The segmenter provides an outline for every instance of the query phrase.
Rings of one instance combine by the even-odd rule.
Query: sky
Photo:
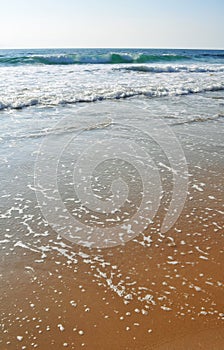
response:
[[[102,0],[1,0],[0,10],[1,14],[0,27],[0,48],[76,48],[93,47],[126,48],[130,47],[155,48],[195,48],[224,49],[224,0]]]

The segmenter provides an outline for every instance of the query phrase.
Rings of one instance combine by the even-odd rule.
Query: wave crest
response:
[[[198,73],[207,73],[224,72],[224,66],[218,66],[214,67],[208,66],[194,66],[190,65],[186,66],[182,65],[170,66],[171,65],[155,66],[146,65],[144,66],[139,66],[135,65],[135,66],[122,67],[118,68],[113,68],[116,70],[141,72],[144,73],[150,72],[148,73],[177,73],[181,72]]]
[[[110,64],[135,63],[140,64],[144,63],[181,61],[183,60],[190,59],[190,57],[181,55],[171,54],[146,54],[140,53],[136,54],[128,53],[118,53],[110,52],[112,53],[100,54],[71,54],[49,55],[33,55],[13,57],[8,57],[6,56],[0,57],[0,65],[18,65],[31,64],[54,65],[60,65],[83,64]]]

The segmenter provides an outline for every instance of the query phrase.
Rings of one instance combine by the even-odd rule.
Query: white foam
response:
[[[224,66],[219,64],[201,65],[180,65],[176,64],[168,65],[146,65],[142,66],[136,65],[130,67],[128,64],[118,65],[119,72],[114,69],[114,65],[100,65],[97,69],[88,66],[88,72],[85,64],[73,67],[71,72],[70,66],[32,66],[4,67],[1,71],[1,81],[8,81],[7,85],[2,86],[0,104],[0,109],[19,109],[34,106],[54,106],[82,102],[91,102],[106,99],[118,99],[141,95],[145,96],[156,97],[182,95],[210,91],[224,90]],[[143,73],[140,78],[138,71],[142,69]],[[53,60],[63,60],[66,58],[60,57]],[[34,86],[33,77],[35,77],[35,87]]]

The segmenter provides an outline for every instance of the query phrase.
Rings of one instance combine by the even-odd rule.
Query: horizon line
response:
[[[108,46],[102,47],[95,47],[91,46],[87,47],[76,47],[70,46],[62,47],[58,46],[54,47],[48,46],[50,47],[45,46],[47,47],[8,47],[0,48],[0,50],[21,50],[32,49],[36,50],[51,49],[150,49],[167,50],[171,50],[169,49],[176,50],[213,50],[224,51],[224,48],[217,48],[191,47],[160,47],[136,46],[128,47],[130,46],[118,47],[112,47]]]

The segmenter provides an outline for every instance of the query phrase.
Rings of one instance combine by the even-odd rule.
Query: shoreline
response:
[[[160,230],[165,208],[161,206],[152,223],[146,231],[124,245],[105,249],[90,249],[76,245],[59,237],[43,220],[36,200],[34,191],[27,186],[33,175],[25,166],[21,173],[12,162],[5,172],[5,182],[2,189],[10,194],[7,204],[2,205],[6,212],[1,243],[1,275],[0,293],[2,336],[0,346],[3,350],[18,349],[26,350],[31,348],[57,350],[65,348],[78,350],[82,349],[163,350],[186,349],[221,350],[223,346],[223,266],[224,262],[223,205],[223,176],[224,168],[221,145],[221,121],[206,122],[174,127],[185,153],[189,170],[189,191],[183,211],[174,226],[165,234],[161,234]],[[169,189],[171,183],[164,183]],[[165,176],[164,181],[168,181],[169,177]],[[7,210],[14,205],[14,210]],[[19,193],[15,192],[19,185]]]

